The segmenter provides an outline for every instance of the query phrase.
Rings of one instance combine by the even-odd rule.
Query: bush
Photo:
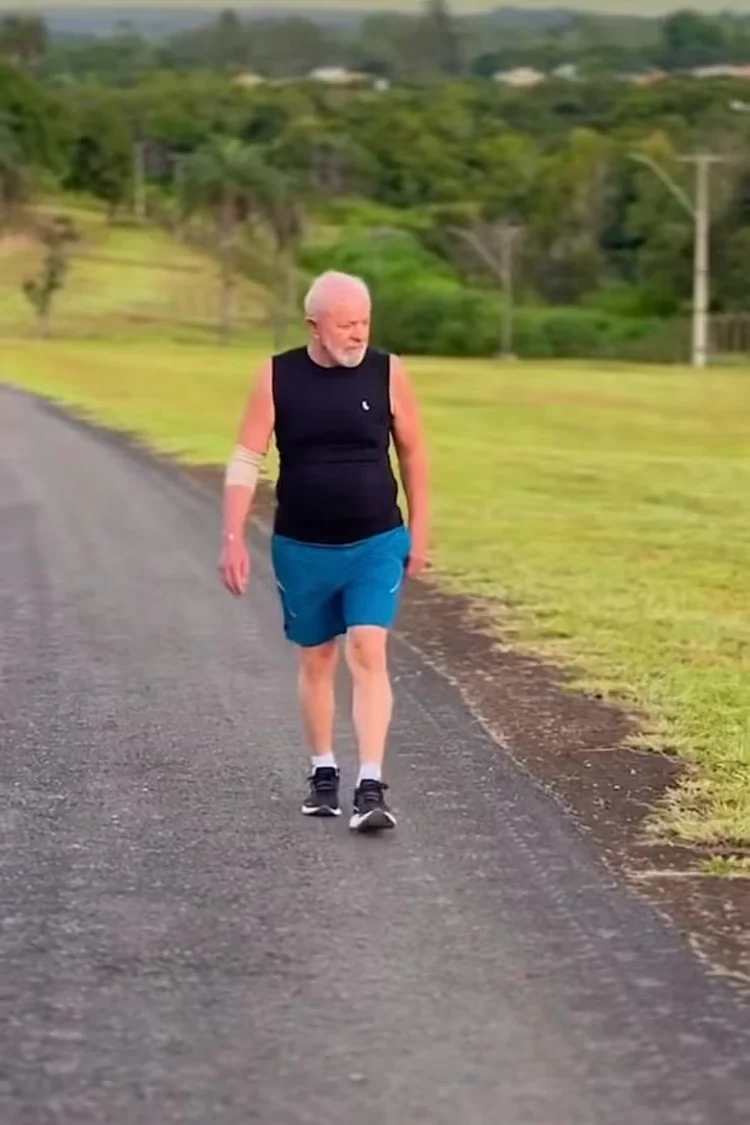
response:
[[[397,289],[376,293],[374,336],[382,346],[397,352],[416,354],[491,357],[500,351],[502,308],[500,296],[488,292],[450,286],[420,285],[406,289]],[[595,358],[670,361],[684,358],[682,335],[661,321],[617,316],[584,309],[563,308],[516,308],[513,320],[513,351],[518,357],[532,359]]]
[[[499,290],[464,287],[449,266],[427,250],[415,235],[405,230],[354,230],[335,244],[307,246],[303,253],[302,266],[314,273],[333,268],[361,276],[370,286],[374,301],[374,338],[381,347],[404,354],[488,357],[499,354],[502,328],[502,298]],[[513,320],[513,351],[520,358],[536,359],[587,358],[674,361],[685,359],[683,334],[669,322],[651,317],[627,315],[594,306],[572,307],[516,307]]]
[[[490,294],[459,287],[450,282],[433,282],[406,288],[392,288],[375,293],[374,335],[384,348],[397,352],[430,355],[487,356],[497,353],[500,334],[500,308],[498,300]]]
[[[557,308],[519,309],[514,319],[514,348],[519,355],[535,358],[573,358],[598,357],[617,358],[636,342],[643,342],[661,323],[650,319],[619,316],[592,309],[572,307]]]
[[[418,238],[410,232],[386,227],[379,230],[364,230],[355,227],[349,230],[346,237],[333,244],[308,245],[302,252],[301,265],[312,273],[333,269],[355,274],[363,278],[375,293],[382,294],[389,289],[424,284],[429,285],[437,281],[453,281],[454,285],[458,285],[457,277],[450,267],[423,247]]]

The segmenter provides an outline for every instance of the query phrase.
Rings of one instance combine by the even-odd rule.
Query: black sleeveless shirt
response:
[[[280,461],[276,495],[277,502],[274,529],[277,534],[307,543],[346,545],[396,528],[403,523],[398,503],[398,489],[389,458],[392,419],[390,401],[390,355],[370,348],[358,368],[324,367],[314,362],[304,346],[273,357],[273,395],[275,411],[275,437]]]

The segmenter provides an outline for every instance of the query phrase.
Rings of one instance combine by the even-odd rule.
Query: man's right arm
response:
[[[261,466],[269,448],[275,423],[272,378],[272,361],[268,360],[262,367],[255,384],[248,397],[234,450],[226,469],[224,487],[223,522],[223,535],[224,545],[242,541],[246,522],[251,510],[256,491]]]

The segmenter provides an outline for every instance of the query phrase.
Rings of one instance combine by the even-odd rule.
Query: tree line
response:
[[[252,70],[267,77],[299,77],[318,67],[337,65],[398,80],[439,75],[488,76],[506,69],[527,65],[549,72],[560,66],[576,66],[584,76],[645,71],[654,68],[675,72],[713,64],[750,62],[750,17],[728,13],[709,15],[686,7],[663,18],[593,15],[557,8],[529,14],[515,9],[469,15],[454,14],[447,0],[426,0],[422,11],[412,15],[394,11],[336,20],[330,14],[289,15],[272,18],[246,17],[230,7],[195,27],[156,38],[139,32],[137,23],[125,23],[108,36],[51,34],[43,18],[13,13],[0,20],[0,55],[28,66],[47,77],[106,76],[108,81],[129,82],[135,74],[164,69]]]
[[[464,78],[390,86],[339,88],[304,80],[240,87],[231,76],[165,70],[133,77],[127,86],[95,80],[61,84],[8,64],[0,66],[0,221],[8,222],[35,187],[90,193],[105,202],[115,218],[132,210],[140,189],[152,215],[178,225],[199,214],[219,232],[207,240],[226,251],[225,259],[250,270],[259,260],[279,286],[291,271],[339,261],[357,269],[395,298],[389,319],[394,326],[414,307],[414,320],[398,331],[429,337],[438,311],[456,336],[473,316],[478,326],[471,345],[486,350],[499,347],[498,289],[511,284],[521,326],[546,310],[575,309],[575,332],[609,329],[629,336],[665,319],[686,315],[691,298],[693,232],[690,217],[651,170],[632,158],[643,152],[690,192],[693,186],[678,154],[708,145],[728,158],[712,175],[713,311],[745,311],[750,250],[750,120],[741,83],[678,78],[650,87],[633,87],[611,78],[572,83],[560,80],[524,92]],[[252,239],[266,254],[242,253]]]

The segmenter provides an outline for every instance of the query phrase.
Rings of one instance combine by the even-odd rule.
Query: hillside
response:
[[[52,332],[57,337],[147,336],[155,334],[166,338],[198,340],[215,338],[219,304],[217,268],[213,259],[184,245],[158,229],[107,225],[101,208],[64,201],[62,209],[74,222],[80,238],[71,261],[68,284],[53,305]],[[0,289],[0,331],[5,335],[27,335],[32,331],[33,315],[22,289],[23,281],[38,274],[42,259],[42,245],[28,232],[0,239],[2,278]],[[267,321],[268,294],[262,287],[242,278],[235,291],[234,308],[239,328],[246,330]],[[58,212],[56,204],[37,207],[35,219]]]

